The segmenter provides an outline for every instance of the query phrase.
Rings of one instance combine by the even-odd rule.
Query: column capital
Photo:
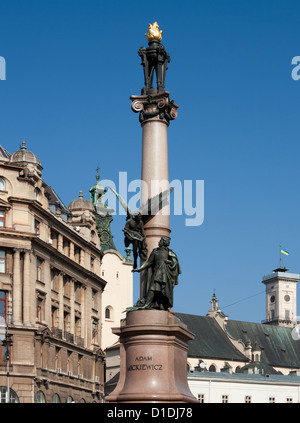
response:
[[[173,100],[170,100],[169,96],[170,92],[165,91],[157,94],[149,95],[131,96],[130,99],[132,100],[131,109],[136,113],[140,113],[139,118],[142,125],[146,122],[151,121],[159,121],[168,125],[170,120],[173,120],[177,118],[177,110],[179,106],[175,104]]]

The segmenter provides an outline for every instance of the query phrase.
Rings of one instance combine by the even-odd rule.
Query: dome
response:
[[[93,206],[89,200],[83,198],[83,195],[81,190],[79,193],[79,197],[71,202],[68,207],[69,210],[72,211],[81,210],[85,210],[94,211],[94,207]]]
[[[10,157],[10,161],[13,162],[23,162],[32,163],[41,166],[41,162],[40,161],[32,152],[27,150],[25,140],[24,142],[23,140],[21,149],[13,153]]]

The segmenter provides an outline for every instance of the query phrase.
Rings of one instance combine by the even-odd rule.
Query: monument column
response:
[[[140,96],[131,96],[133,112],[138,113],[143,132],[142,139],[142,167],[141,208],[142,222],[138,219],[131,223],[130,232],[127,228],[133,244],[138,239],[141,247],[146,240],[148,255],[148,259],[138,268],[134,267],[134,271],[141,272],[141,297],[135,305],[126,309],[126,319],[122,319],[120,328],[113,328],[113,333],[120,337],[120,378],[115,390],[107,397],[105,401],[122,403],[131,402],[183,402],[198,402],[189,389],[187,378],[187,362],[188,342],[195,337],[180,320],[171,309],[173,305],[173,289],[178,283],[178,276],[181,272],[177,255],[170,249],[169,204],[167,200],[169,195],[168,154],[168,144],[167,129],[170,121],[177,117],[177,106],[169,97],[169,92],[165,91],[165,74],[170,57],[161,43],[161,32],[156,21],[146,34],[149,46],[140,48],[139,52],[144,70],[145,85]],[[157,77],[157,87],[153,87],[153,78],[155,72]],[[140,259],[144,262],[144,258],[139,250]],[[129,217],[129,223],[133,219]]]

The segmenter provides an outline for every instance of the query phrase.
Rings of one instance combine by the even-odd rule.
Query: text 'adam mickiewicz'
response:
[[[136,364],[128,366],[127,370],[129,371],[138,370],[162,370],[162,364]]]

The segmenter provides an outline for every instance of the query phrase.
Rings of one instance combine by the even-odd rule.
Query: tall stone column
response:
[[[15,325],[20,325],[22,322],[22,292],[21,275],[20,254],[21,250],[16,248],[14,251],[13,262],[13,321]]]
[[[132,104],[131,106],[133,111],[140,114],[140,120],[142,128],[142,155],[141,178],[142,182],[141,191],[141,205],[147,204],[148,200],[152,199],[169,188],[168,153],[168,138],[167,129],[169,125],[169,121],[177,118],[177,110],[178,106],[169,98],[169,92],[164,92],[151,95],[131,96]],[[147,220],[144,226],[148,251],[148,255],[157,246],[160,239],[163,236],[169,237],[170,233],[169,218],[169,205],[168,203],[160,210],[152,209],[151,218]]]

